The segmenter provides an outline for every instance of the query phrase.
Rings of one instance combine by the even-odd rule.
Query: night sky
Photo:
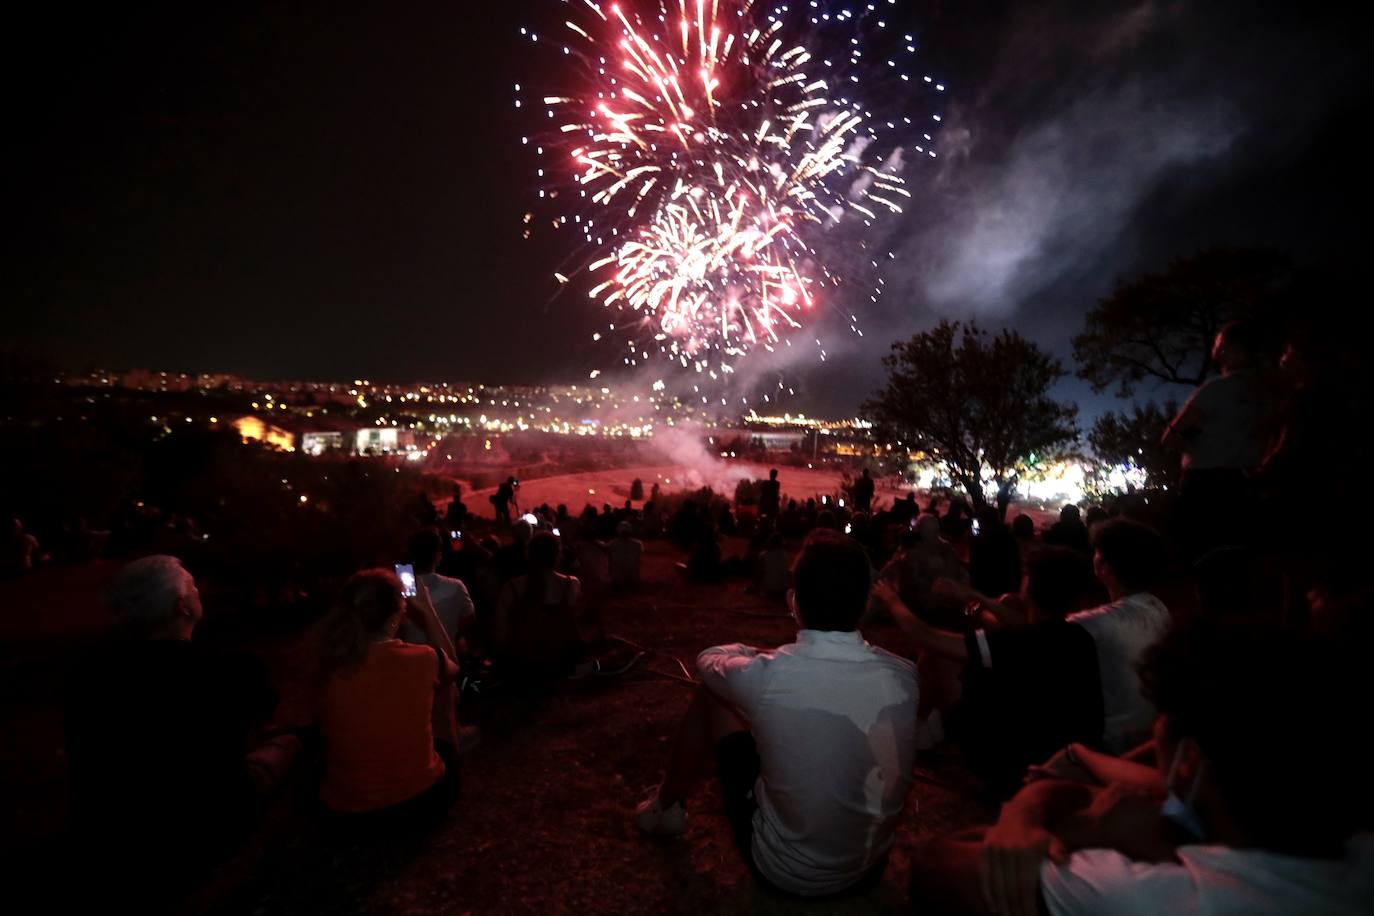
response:
[[[601,307],[556,293],[552,274],[574,237],[547,233],[520,239],[534,181],[517,145],[526,124],[512,105],[512,85],[543,65],[519,39],[518,25],[558,10],[546,2],[355,5],[244,4],[29,11],[9,21],[8,79],[13,227],[4,289],[13,341],[73,368],[142,366],[279,378],[461,379],[577,383],[607,360],[588,340],[604,323]],[[837,342],[826,365],[793,367],[803,409],[850,410],[878,384],[887,343],[947,315],[1015,326],[1064,356],[1087,308],[1119,279],[1211,244],[1266,244],[1282,248],[1303,263],[1333,264],[1360,256],[1371,200],[1365,144],[1355,139],[1369,121],[1369,86],[1359,28],[1325,4],[1042,2],[902,2],[918,25],[924,67],[950,86],[937,161],[915,163],[905,174],[915,198],[909,212],[881,230],[898,256],[882,306],[859,316],[867,336]],[[1074,381],[1061,389],[1092,414],[1105,404]]]

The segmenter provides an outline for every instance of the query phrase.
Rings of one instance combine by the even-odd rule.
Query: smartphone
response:
[[[417,593],[415,573],[412,564],[395,564],[395,571],[402,584],[402,592],[404,597],[414,597]]]
[[[459,530],[451,530],[450,533],[451,539],[458,540],[462,538],[462,532]]]
[[[531,526],[537,526],[540,520],[532,513],[526,513],[520,518]]]
[[[561,533],[559,528],[556,527],[552,529],[552,533],[556,536],[561,536]]]
[[[972,533],[976,536],[981,533],[981,528],[980,523],[978,519],[974,519],[972,522]]]

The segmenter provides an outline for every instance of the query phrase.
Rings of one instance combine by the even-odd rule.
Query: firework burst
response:
[[[811,313],[847,277],[829,265],[827,230],[852,220],[868,227],[882,212],[900,212],[910,195],[900,174],[905,150],[934,155],[934,151],[907,136],[923,128],[904,116],[882,122],[863,102],[844,93],[856,90],[866,66],[863,41],[852,37],[837,65],[820,33],[821,25],[845,26],[851,36],[888,28],[874,7],[821,14],[813,1],[806,16],[791,15],[787,4],[765,8],[749,0],[665,0],[653,5],[567,1],[563,53],[577,63],[571,91],[538,96],[555,127],[537,146],[552,153],[550,199],[562,188],[577,194],[572,222],[598,252],[589,259],[590,297],[617,311],[619,327],[631,331],[625,363],[633,365],[659,354],[701,372],[730,372],[734,361],[759,347],[770,350],[809,323]],[[890,58],[888,80],[911,81]],[[567,211],[554,218],[555,228],[569,224]],[[914,40],[906,35],[906,53],[915,53]],[[879,141],[883,123],[892,137]]]

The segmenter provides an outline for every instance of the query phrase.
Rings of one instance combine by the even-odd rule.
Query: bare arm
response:
[[[872,595],[876,605],[887,609],[899,627],[922,648],[961,662],[969,658],[963,635],[933,627],[919,618],[910,611],[890,584],[881,580],[873,586]]]
[[[982,594],[965,584],[949,578],[942,577],[933,583],[932,590],[935,594],[947,595],[963,601],[976,603],[979,609],[988,612],[1002,627],[1010,629],[1025,627],[1028,623],[1026,615],[1022,610]]]

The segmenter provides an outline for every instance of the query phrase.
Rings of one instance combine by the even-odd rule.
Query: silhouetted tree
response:
[[[1291,270],[1285,256],[1268,250],[1216,248],[1172,261],[1163,272],[1149,273],[1119,284],[1110,296],[1100,301],[1087,315],[1085,330],[1073,339],[1074,356],[1078,364],[1077,374],[1100,393],[1115,384],[1118,396],[1129,397],[1140,382],[1150,379],[1194,387],[1204,381],[1212,370],[1210,355],[1215,334],[1228,321],[1242,317],[1266,319],[1277,310],[1280,288]]]
[[[1162,406],[1152,402],[1143,406],[1136,404],[1129,410],[1118,412],[1110,411],[1099,417],[1088,434],[1088,441],[1099,461],[1111,466],[1125,465],[1138,468],[1145,473],[1145,485],[1151,489],[1167,486],[1178,477],[1178,456],[1165,449],[1160,442],[1163,431],[1178,409],[1176,402],[1170,399]]]
[[[983,480],[988,478],[995,488],[997,508],[1003,513],[1023,473],[1033,463],[1064,454],[1077,441],[1076,406],[1055,401],[1048,394],[1050,387],[1067,374],[1059,361],[1013,331],[1003,330],[994,337],[972,324],[944,321],[934,328],[893,344],[892,353],[883,360],[890,372],[886,388],[863,406],[883,437],[910,452],[922,452],[942,466],[952,479],[966,491],[977,509],[987,505]]]

